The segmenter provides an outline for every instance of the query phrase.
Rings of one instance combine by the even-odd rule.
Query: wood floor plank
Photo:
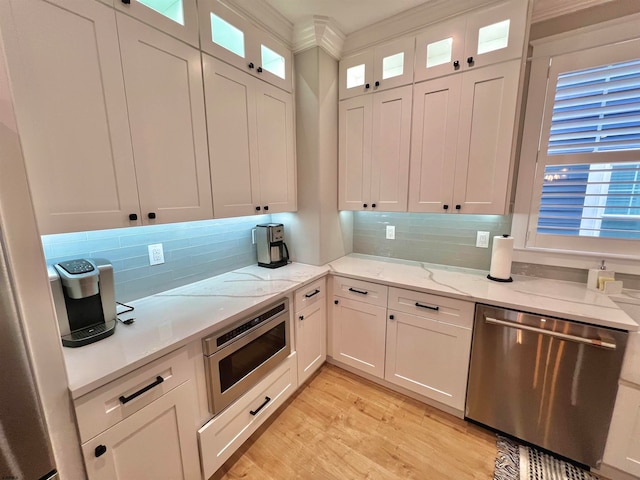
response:
[[[492,480],[496,452],[495,437],[491,432],[410,398],[375,384],[329,364],[325,364],[316,375],[287,401],[216,473],[210,480],[258,479],[263,480],[360,480],[364,479],[381,480]]]

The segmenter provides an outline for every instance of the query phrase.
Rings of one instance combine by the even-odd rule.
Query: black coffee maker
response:
[[[289,254],[288,249],[284,240],[284,228],[283,224],[271,223],[266,224],[260,224],[256,226],[256,237],[257,247],[258,265],[268,268],[275,268],[283,266],[287,264],[289,260]]]
[[[107,259],[78,259],[61,262],[48,267],[50,282],[63,346],[72,347],[77,347],[92,343],[113,334],[116,326],[116,309],[113,268]]]

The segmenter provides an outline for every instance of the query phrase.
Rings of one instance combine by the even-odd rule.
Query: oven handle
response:
[[[498,325],[521,330],[529,331],[565,340],[593,346],[600,347],[611,350],[616,350],[616,343],[605,342],[599,339],[594,339],[576,336],[558,332],[551,331],[539,328],[497,319],[485,316],[485,321],[486,323]]]

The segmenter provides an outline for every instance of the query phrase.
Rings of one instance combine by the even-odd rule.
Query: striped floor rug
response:
[[[598,477],[567,462],[555,458],[534,448],[518,444],[510,439],[497,435],[497,446],[498,452],[495,464],[494,480],[600,480]]]

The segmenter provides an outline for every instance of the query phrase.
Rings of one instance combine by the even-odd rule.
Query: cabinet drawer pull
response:
[[[306,297],[304,298],[310,298],[318,294],[321,291],[318,289],[317,288],[314,292],[307,294],[303,295]]]
[[[416,301],[415,306],[418,307],[432,310],[437,311],[439,310],[439,306],[431,306],[422,304]]]
[[[131,395],[127,397],[123,396],[120,396],[119,399],[122,404],[125,404],[143,394],[164,382],[164,378],[161,376],[157,376],[155,381],[139,390]]]
[[[95,457],[97,458],[103,455],[107,451],[107,447],[106,446],[101,444],[96,447],[95,446],[94,453]]]
[[[368,293],[368,291],[363,291],[355,289],[350,287],[348,290],[351,292],[358,293],[358,294],[367,295]]]
[[[262,410],[271,400],[271,398],[267,396],[266,395],[265,400],[256,410],[251,410],[249,413],[253,416],[257,415],[261,409]]]

